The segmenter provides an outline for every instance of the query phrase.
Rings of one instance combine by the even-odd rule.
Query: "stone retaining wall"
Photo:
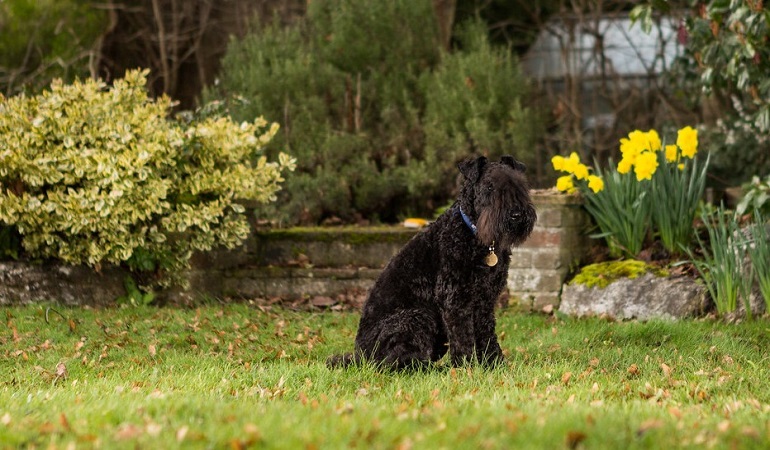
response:
[[[549,191],[535,193],[533,197],[538,213],[538,220],[531,236],[522,246],[513,250],[512,260],[509,271],[508,284],[511,304],[517,305],[522,309],[539,311],[550,305],[557,308],[562,285],[571,270],[577,268],[580,261],[588,252],[590,244],[587,232],[590,225],[590,217],[582,207],[582,200],[574,195],[568,196]]]
[[[191,301],[210,298],[250,299],[336,297],[343,295],[363,295],[390,258],[414,235],[415,231],[398,227],[356,228],[301,229],[257,231],[238,249],[231,251],[218,251],[196,256],[188,276],[190,289],[165,291],[161,296],[177,301]],[[536,192],[533,196],[538,212],[538,221],[531,237],[522,247],[514,249],[508,283],[509,303],[525,309],[539,310],[548,305],[558,306],[560,289],[572,265],[576,263],[588,248],[584,230],[589,222],[576,197],[560,195],[550,192]],[[0,263],[0,305],[52,301],[68,304],[111,304],[119,296],[124,294],[123,281],[128,274],[118,268],[109,268],[97,273],[86,268],[55,265],[30,265],[19,262]]]

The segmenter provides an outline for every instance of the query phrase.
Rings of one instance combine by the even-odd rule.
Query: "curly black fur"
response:
[[[469,362],[492,365],[504,360],[495,332],[494,306],[506,283],[512,246],[521,244],[530,234],[536,220],[536,213],[529,194],[524,165],[510,156],[503,156],[499,162],[490,162],[484,156],[460,163],[458,167],[464,178],[458,199],[453,206],[406,244],[389,263],[375,283],[363,307],[353,353],[331,356],[327,361],[328,367],[342,367],[367,361],[390,368],[415,368],[439,360],[449,351],[452,364],[456,366]],[[492,267],[484,262],[493,246],[499,261]],[[463,213],[471,223],[466,223]]]

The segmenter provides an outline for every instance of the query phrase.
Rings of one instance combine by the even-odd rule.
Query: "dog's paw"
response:
[[[482,356],[481,360],[481,364],[485,367],[491,368],[495,368],[505,366],[507,362],[504,356],[500,353],[496,353],[492,354],[486,354]]]
[[[331,369],[341,368],[345,368],[355,362],[354,354],[350,353],[340,354],[329,356],[326,361],[327,367]]]

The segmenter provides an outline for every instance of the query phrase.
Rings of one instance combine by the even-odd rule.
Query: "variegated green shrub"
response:
[[[146,72],[130,71],[110,88],[100,81],[90,80],[69,85],[54,81],[50,89],[37,96],[0,97],[0,222],[16,228],[22,237],[22,244],[29,257],[52,258],[75,264],[87,264],[98,268],[103,263],[125,264],[155,274],[153,281],[167,282],[186,266],[192,253],[222,245],[230,248],[241,243],[249,231],[241,200],[273,201],[283,179],[282,172],[294,168],[294,160],[281,153],[278,162],[267,162],[260,150],[277,133],[277,124],[269,125],[261,118],[252,123],[237,124],[226,118],[209,118],[184,122],[169,119],[171,104],[170,98],[149,99],[145,88]]]

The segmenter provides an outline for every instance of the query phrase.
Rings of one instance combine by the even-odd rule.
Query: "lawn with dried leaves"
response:
[[[329,371],[323,364],[327,355],[351,349],[358,317],[354,312],[300,312],[243,305],[207,305],[196,309],[152,308],[95,309],[36,306],[3,308],[0,332],[0,448],[275,448],[279,449],[366,448],[610,448],[770,448],[770,324],[767,319],[734,325],[712,320],[637,323],[518,314],[506,310],[499,315],[498,332],[509,363],[490,371],[478,367],[450,368],[443,360],[434,369],[416,373],[387,373],[368,367]]]

